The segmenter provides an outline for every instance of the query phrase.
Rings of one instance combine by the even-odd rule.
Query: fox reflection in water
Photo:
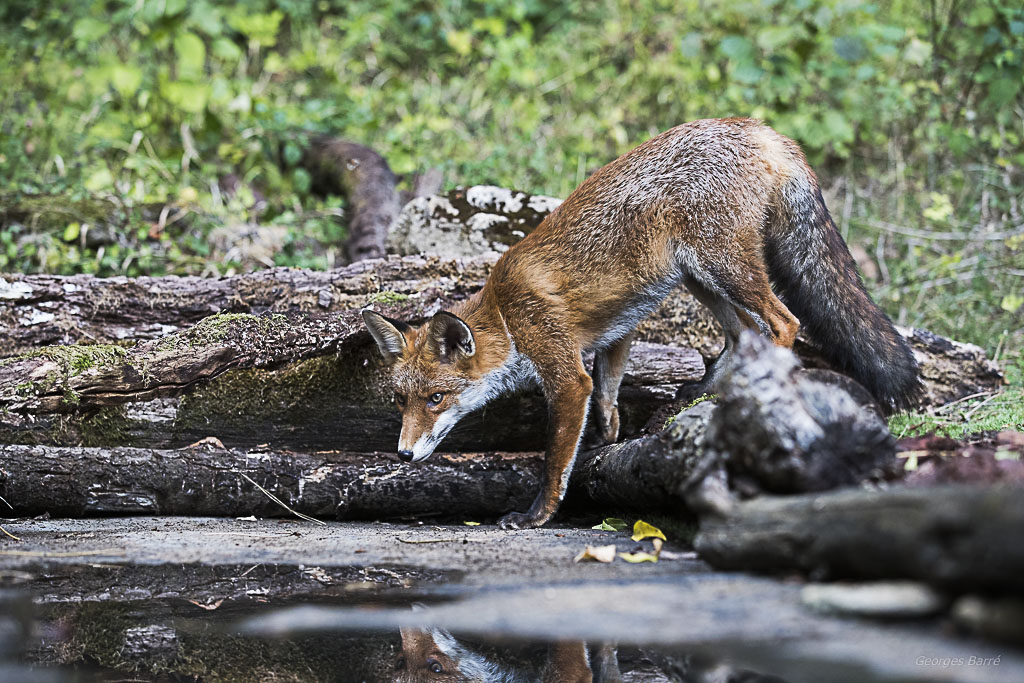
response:
[[[401,652],[396,662],[394,680],[399,683],[427,682],[533,683],[618,683],[620,679],[613,646],[602,646],[596,649],[592,657],[588,656],[588,648],[581,640],[555,643],[549,646],[542,665],[538,667],[531,667],[523,663],[498,662],[496,657],[486,655],[469,647],[444,630],[403,628],[401,632]]]

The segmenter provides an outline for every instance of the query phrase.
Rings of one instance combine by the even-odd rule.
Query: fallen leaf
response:
[[[574,558],[574,562],[578,562],[586,560],[591,560],[604,563],[609,563],[614,560],[616,552],[616,546],[613,544],[602,546],[593,546],[589,545]]]
[[[464,525],[469,526],[478,526],[482,523],[479,522],[469,521],[464,521]]]
[[[605,518],[601,523],[592,527],[593,530],[614,531],[621,531],[627,528],[627,523],[623,520],[619,518]]]
[[[187,448],[192,449],[198,448],[202,446],[208,446],[215,447],[219,449],[225,449],[224,444],[216,437],[210,435],[187,446]]]
[[[201,603],[195,600],[189,599],[187,601],[205,610],[210,611],[215,610],[221,606],[224,601],[224,598],[222,598],[208,604]]]
[[[654,562],[658,562],[658,557],[657,555],[644,552],[626,553],[621,552],[617,555],[627,562],[631,563]]]
[[[661,530],[641,520],[637,520],[633,528],[632,541],[639,541],[646,538],[653,537],[659,538],[666,541],[667,539]]]

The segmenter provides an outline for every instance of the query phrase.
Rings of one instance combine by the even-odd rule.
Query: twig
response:
[[[962,417],[965,422],[969,422],[973,416],[977,411],[991,402],[996,398],[1002,395],[1003,391],[996,391],[993,395],[982,401],[968,412],[964,413]]]
[[[2,526],[0,526],[0,532],[1,532],[12,539],[16,541],[21,541],[22,539],[14,535],[8,531]]]
[[[940,413],[954,406],[969,400],[982,397],[987,397],[993,395],[1000,395],[1001,391],[982,391],[962,397],[938,407],[933,410],[933,413]]]
[[[456,538],[436,539],[405,539],[398,537],[395,539],[402,543],[411,544],[447,543],[455,543],[482,542],[483,539]]]
[[[326,522],[317,519],[299,512],[290,507],[269,491],[260,485],[244,473],[238,473],[244,478],[255,486],[273,501],[299,518],[322,525],[326,525]]]
[[[0,501],[13,511],[14,509],[12,505],[1,496],[0,497]]]
[[[85,556],[106,555],[112,555],[123,556],[124,552],[118,549],[110,548],[112,549],[102,549],[81,551],[63,552],[55,552],[17,551],[13,550],[7,551],[0,551],[0,555],[7,556],[37,557],[40,558],[65,558]]]

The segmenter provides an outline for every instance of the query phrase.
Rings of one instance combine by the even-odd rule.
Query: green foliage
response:
[[[308,133],[328,132],[368,144],[384,155],[399,174],[440,166],[449,185],[487,182],[565,197],[589,172],[659,131],[695,117],[740,115],[759,117],[801,143],[820,175],[844,235],[882,269],[869,285],[895,319],[993,347],[1023,348],[1024,237],[1021,233],[1024,154],[1024,8],[1015,0],[962,3],[916,0],[744,0],[726,3],[613,0],[476,0],[447,2],[346,0],[228,2],[224,0],[109,0],[55,5],[17,0],[0,6],[0,84],[6,96],[0,115],[0,195],[7,206],[41,195],[71,202],[105,196],[119,208],[108,222],[73,212],[58,220],[2,219],[0,269],[95,274],[227,273],[263,265],[331,266],[343,233],[341,201],[311,197],[311,177],[299,164]],[[272,241],[239,255],[239,234],[252,224]]]

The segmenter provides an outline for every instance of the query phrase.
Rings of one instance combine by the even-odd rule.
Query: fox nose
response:
[[[411,462],[413,458],[413,451],[409,450],[399,450],[398,455],[401,460],[407,462]]]

